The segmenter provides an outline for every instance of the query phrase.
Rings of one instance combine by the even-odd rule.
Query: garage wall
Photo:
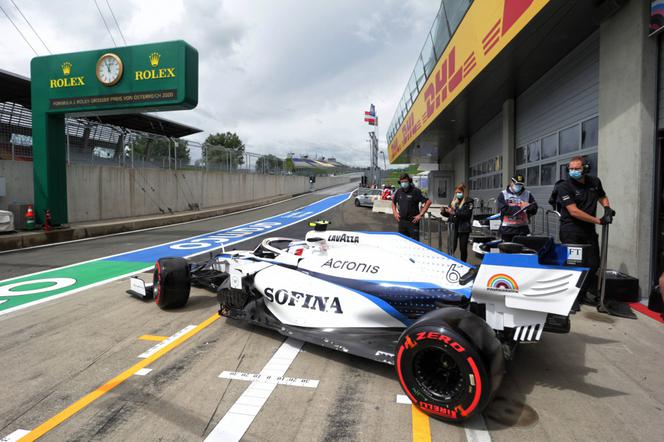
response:
[[[531,183],[528,187],[540,204],[546,204],[556,180],[562,178],[559,163],[574,155],[591,155],[597,152],[597,145],[587,147],[582,151],[582,137],[586,136],[588,127],[597,123],[592,121],[583,126],[583,122],[596,117],[598,113],[599,81],[599,33],[595,33],[578,46],[527,90],[516,99],[516,143],[515,168],[521,172],[528,172],[527,168],[534,172],[537,167],[540,178],[537,185]],[[566,129],[579,137],[579,151],[563,154],[557,153],[545,159],[537,159],[536,155],[527,156],[530,142],[534,148],[539,149],[545,137],[550,144],[555,140],[558,149],[560,141],[560,133]],[[545,184],[541,184],[542,164],[549,165],[556,163],[554,176],[550,176],[551,166],[546,170],[547,179]],[[523,148],[528,161],[520,162],[519,148]],[[592,166],[597,170],[597,163]],[[596,156],[590,159],[596,161]]]
[[[495,199],[503,186],[501,174],[502,168],[502,111],[476,132],[470,136],[469,145],[469,177],[470,193],[473,198],[479,198],[486,206],[490,199]]]

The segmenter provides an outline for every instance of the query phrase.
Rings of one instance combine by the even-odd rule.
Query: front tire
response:
[[[190,292],[191,284],[189,265],[185,259],[176,257],[170,258],[161,258],[157,261],[154,269],[153,278],[154,296],[156,304],[163,309],[167,309],[180,308],[185,306],[188,300]]]
[[[361,205],[359,200],[357,199],[355,199],[354,202],[355,207],[360,207],[360,205]]]
[[[396,349],[396,369],[401,386],[414,404],[424,412],[449,422],[461,422],[482,411],[489,403],[492,395],[499,386],[503,372],[503,360],[501,347],[493,332],[480,318],[465,310],[449,307],[428,314],[404,331],[398,342]],[[469,336],[462,331],[469,327],[475,328],[480,327],[485,330],[480,334]],[[460,329],[456,320],[466,322]]]

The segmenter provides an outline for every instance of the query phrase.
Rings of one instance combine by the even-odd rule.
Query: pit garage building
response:
[[[572,156],[584,154],[602,181],[617,216],[610,230],[608,266],[639,278],[642,298],[646,298],[654,280],[664,269],[662,218],[662,138],[664,134],[664,49],[660,35],[650,35],[651,1],[639,0],[608,0],[586,1],[548,0],[443,0],[387,132],[390,163],[432,163],[438,165],[430,180],[429,195],[439,202],[449,201],[455,183],[465,182],[483,210],[495,210],[495,198],[515,172],[522,173],[544,213],[554,182],[567,176],[565,166]],[[535,220],[544,224],[544,216]]]

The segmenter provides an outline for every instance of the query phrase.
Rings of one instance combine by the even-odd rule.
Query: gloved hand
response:
[[[602,225],[609,224],[611,224],[613,220],[613,216],[615,216],[616,212],[611,208],[607,206],[605,207],[604,208],[604,214],[602,218],[600,220]]]

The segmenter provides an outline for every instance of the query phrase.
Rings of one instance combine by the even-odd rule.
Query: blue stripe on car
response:
[[[580,272],[589,270],[588,268],[580,267],[543,265],[539,263],[539,258],[537,254],[518,254],[496,253],[489,253],[484,255],[482,262],[483,265],[489,265],[504,266],[524,268],[551,269],[561,269]]]

